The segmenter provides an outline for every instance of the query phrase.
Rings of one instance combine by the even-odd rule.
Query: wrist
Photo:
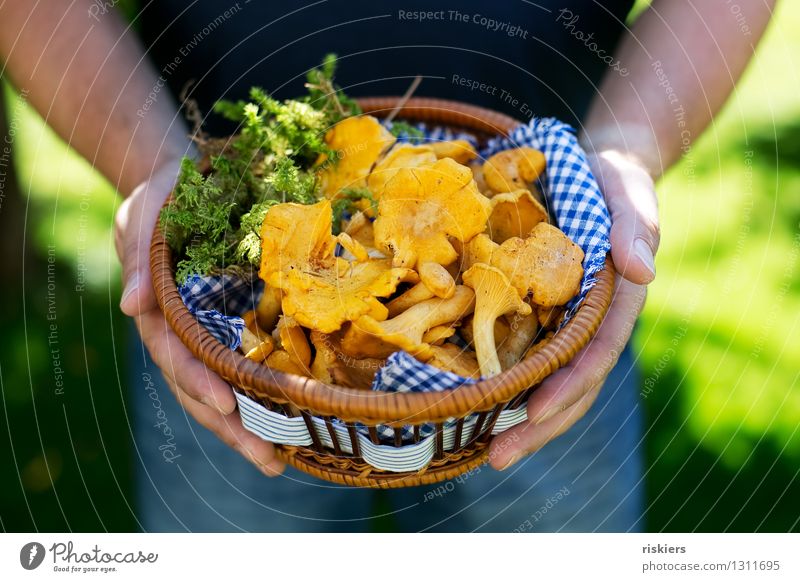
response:
[[[172,173],[176,176],[183,157],[189,157],[193,159],[199,159],[199,154],[196,144],[184,133],[182,133],[153,146],[148,157],[142,157],[138,159],[138,163],[127,162],[119,186],[120,191],[124,198],[131,196],[144,184],[151,181],[164,174]]]
[[[643,169],[655,181],[665,170],[663,159],[655,136],[650,128],[634,124],[619,124],[599,127],[586,126],[579,135],[579,142],[584,149],[591,162],[594,158],[621,159],[633,163]]]

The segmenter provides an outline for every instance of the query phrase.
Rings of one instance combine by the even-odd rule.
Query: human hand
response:
[[[151,277],[149,256],[151,236],[163,203],[175,184],[181,160],[175,159],[164,164],[145,182],[135,188],[132,193],[121,205],[116,215],[115,226],[115,244],[122,264],[124,288],[120,306],[125,315],[133,317],[141,337],[153,360],[162,372],[169,387],[185,410],[204,426],[258,467],[265,475],[272,476],[282,473],[283,463],[276,459],[273,445],[261,439],[243,427],[236,405],[236,399],[230,386],[195,358],[173,331],[157,304]]]
[[[587,412],[594,402],[606,378],[616,363],[629,338],[646,296],[646,287],[655,277],[654,256],[659,244],[658,210],[653,180],[643,164],[631,157],[614,150],[607,150],[589,156],[590,165],[603,193],[611,215],[611,253],[618,275],[611,305],[595,336],[568,364],[551,375],[532,393],[527,405],[528,421],[500,434],[493,440],[489,454],[491,466],[502,471],[565,432]]]

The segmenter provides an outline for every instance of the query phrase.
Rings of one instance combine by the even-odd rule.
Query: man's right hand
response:
[[[124,289],[120,305],[122,311],[134,319],[143,342],[178,401],[199,423],[216,434],[220,439],[243,455],[268,476],[280,474],[285,466],[275,456],[274,446],[244,428],[236,407],[236,399],[230,386],[223,380],[194,357],[173,331],[157,304],[151,279],[149,255],[151,237],[164,201],[174,186],[179,172],[180,160],[174,159],[165,163],[145,182],[136,187],[131,194],[121,205],[116,215],[115,228],[115,244],[123,269]]]

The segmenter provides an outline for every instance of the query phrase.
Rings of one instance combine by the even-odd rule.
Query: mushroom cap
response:
[[[545,170],[546,160],[542,152],[529,147],[521,147],[515,149],[505,150],[491,156],[483,165],[483,174],[487,185],[496,193],[510,192],[527,187]]]
[[[404,268],[393,268],[389,259],[373,259],[360,263],[353,263],[346,266],[346,272],[340,273],[333,269],[314,271],[292,270],[273,274],[269,283],[284,290],[283,307],[284,314],[294,317],[304,327],[330,333],[340,329],[344,322],[356,320],[364,314],[379,319],[388,318],[388,310],[376,298],[390,296],[401,282],[415,282],[419,279],[413,270]]]
[[[316,204],[310,205],[287,203],[275,205],[268,210],[261,228],[262,254],[259,277],[266,282],[273,273],[292,269],[329,268],[335,261],[334,254],[336,239],[331,235],[332,213],[330,200],[323,200]]]
[[[322,157],[317,162],[322,166],[319,173],[321,191],[328,199],[335,199],[344,188],[365,188],[367,176],[375,163],[387,149],[395,143],[396,139],[376,118],[366,115],[344,118],[326,133],[325,142],[331,148],[337,151],[337,160],[328,160]]]
[[[380,198],[387,182],[401,169],[418,167],[435,163],[437,159],[433,149],[426,145],[414,145],[404,143],[396,144],[372,169],[366,183],[376,199]]]
[[[425,262],[418,265],[418,273],[421,281],[435,296],[447,299],[452,297],[455,291],[456,284],[454,278],[447,269],[438,263],[430,262]]]
[[[584,252],[555,226],[540,222],[526,239],[514,237],[506,240],[492,256],[492,264],[508,274],[512,283],[523,296],[531,290],[533,302],[538,305],[548,307],[565,304],[578,293],[583,275]]]
[[[473,326],[479,325],[479,318],[486,317],[491,318],[493,327],[495,319],[507,313],[514,312],[524,315],[531,313],[531,307],[523,301],[520,295],[503,272],[499,269],[483,263],[477,263],[468,269],[462,276],[464,284],[474,290],[476,296],[475,317],[473,321]]]
[[[556,227],[543,222],[536,225],[527,238],[511,237],[499,245],[495,243],[485,234],[477,235],[464,247],[463,256],[464,264],[469,267],[482,263],[498,268],[506,275],[521,297],[525,297],[531,291],[534,304],[549,307],[564,304],[578,293],[583,275],[583,251]]]
[[[284,315],[280,317],[276,330],[281,349],[285,350],[298,364],[305,368],[309,366],[311,362],[311,349],[307,338],[303,329],[294,318]]]
[[[455,373],[461,376],[476,379],[480,379],[480,370],[476,356],[472,350],[461,348],[451,343],[446,343],[440,346],[432,346],[431,349],[432,356],[427,363],[441,369]]]
[[[525,238],[529,235],[535,226],[541,222],[548,222],[549,218],[545,207],[526,189],[522,189],[512,192],[498,194],[491,199],[491,212],[487,226],[487,231],[494,242],[501,243],[510,238],[515,237]]]
[[[456,140],[442,141],[433,141],[429,143],[430,148],[432,149],[437,159],[450,158],[461,164],[466,164],[475,159],[478,155],[473,145],[468,141],[461,139]]]
[[[344,353],[341,347],[341,337],[340,333],[326,334],[316,331],[311,331],[311,340],[316,350],[316,354],[311,370],[315,378],[327,382],[347,387],[369,389],[376,373],[385,364],[385,360],[374,358],[355,358]]]
[[[354,338],[361,334],[368,334],[387,344],[395,346],[408,352],[424,360],[430,356],[430,346],[422,340],[426,331],[441,325],[459,320],[471,313],[474,307],[475,295],[472,290],[464,286],[457,286],[454,295],[448,299],[433,298],[414,305],[393,319],[382,322],[368,316],[361,317],[354,323],[345,335],[345,341],[351,332]]]
[[[394,265],[412,268],[418,263],[433,262],[446,266],[456,260],[457,254],[447,237],[452,237],[460,241],[467,241],[484,230],[489,214],[489,200],[478,191],[469,169],[446,157],[431,165],[408,169],[400,169],[386,185],[379,201],[377,218],[374,224],[375,242],[379,249],[384,250],[394,255]]]
[[[295,374],[301,376],[311,376],[310,371],[305,367],[298,363],[287,351],[279,349],[274,351],[267,356],[265,362],[268,367],[278,370],[282,372]]]

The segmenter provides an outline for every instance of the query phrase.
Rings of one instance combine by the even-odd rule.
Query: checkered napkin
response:
[[[196,318],[218,341],[234,350],[240,346],[242,332],[245,326],[243,319],[238,315],[254,309],[258,298],[263,291],[263,282],[257,281],[251,283],[241,278],[228,274],[219,276],[190,276],[184,284],[179,286],[179,292],[184,303],[188,309]]]
[[[584,276],[579,295],[571,301],[565,319],[569,318],[594,284],[596,273],[604,267],[605,257],[610,248],[610,217],[603,197],[589,167],[585,154],[577,141],[573,128],[553,118],[542,118],[518,127],[507,137],[493,139],[479,152],[483,159],[505,149],[527,146],[543,151],[547,162],[546,181],[543,186],[543,193],[562,231],[584,251]],[[234,350],[239,346],[244,322],[238,315],[254,308],[264,286],[259,282],[249,283],[225,274],[220,277],[193,277],[180,288],[180,294],[188,308],[216,339]],[[378,371],[371,390],[385,392],[420,392],[449,390],[475,381],[420,362],[405,352],[397,352],[388,358],[385,366]],[[418,124],[427,141],[465,139],[477,145],[477,141],[473,135]],[[519,422],[525,419],[524,406],[518,411],[503,411],[511,414],[508,418],[501,416],[497,423],[510,426],[509,422]],[[395,432],[389,427],[378,427],[380,439],[392,439]],[[420,436],[427,437],[433,434],[434,425],[427,425],[420,428]],[[403,430],[404,439],[413,437],[411,426]],[[269,433],[270,440],[281,442],[277,435]],[[265,415],[259,411],[259,419],[263,422]],[[401,135],[400,140],[409,138]]]

